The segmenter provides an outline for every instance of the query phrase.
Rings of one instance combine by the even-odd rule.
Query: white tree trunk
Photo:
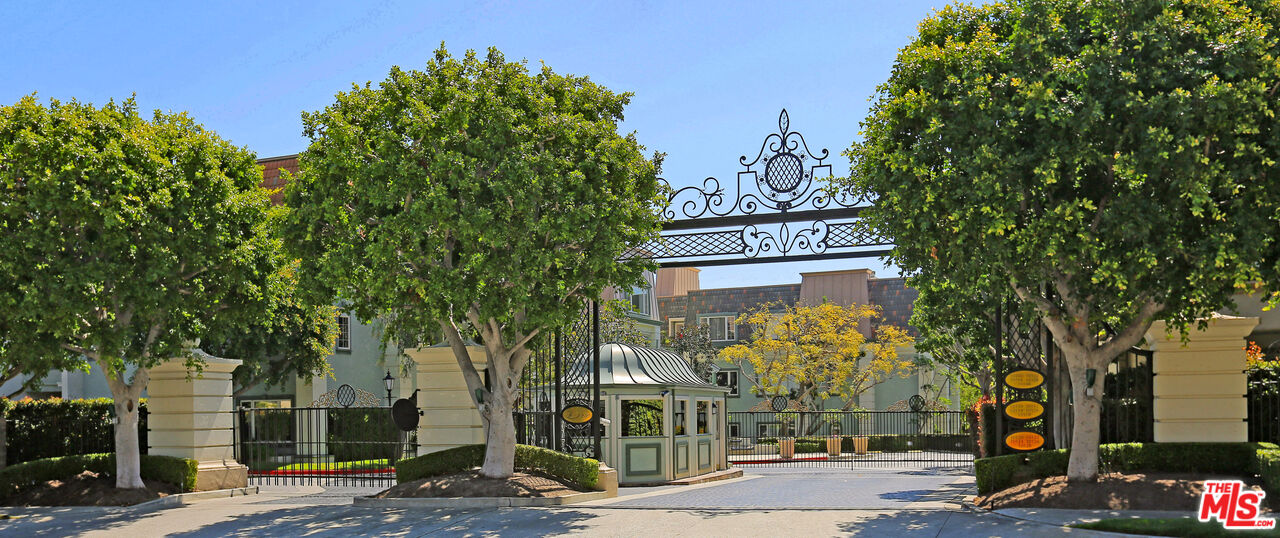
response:
[[[512,476],[514,469],[514,458],[516,441],[511,399],[506,395],[510,392],[499,388],[491,393],[492,398],[488,405],[488,417],[486,435],[486,454],[481,470],[483,476],[491,478],[506,478]]]
[[[126,390],[127,394],[117,395],[113,389],[114,405],[117,419],[115,426],[116,474],[116,487],[125,489],[140,488],[145,487],[140,475],[140,451],[138,431],[139,413],[139,406],[137,398],[132,394],[133,390]]]
[[[1092,354],[1073,357],[1064,353],[1071,379],[1073,424],[1071,438],[1071,450],[1068,465],[1067,476],[1069,481],[1091,482],[1096,481],[1098,474],[1098,460],[1100,433],[1100,419],[1103,371],[1098,372],[1094,381],[1092,395],[1088,395],[1087,369],[1095,367],[1097,351]]]

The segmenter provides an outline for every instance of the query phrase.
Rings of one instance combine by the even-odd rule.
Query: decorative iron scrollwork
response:
[[[809,147],[801,133],[790,130],[789,114],[784,108],[779,115],[777,132],[766,136],[756,156],[748,162],[748,156],[742,155],[738,161],[746,169],[737,173],[736,190],[730,198],[716,177],[707,177],[701,186],[691,186],[673,190],[661,211],[667,219],[694,219],[708,216],[751,215],[767,209],[784,213],[802,208],[819,209],[834,207],[852,208],[865,204],[866,200],[850,191],[831,186],[826,180],[831,177],[831,165],[824,162],[830,155],[826,148],[815,154]],[[744,183],[755,191],[744,191]]]
[[[669,222],[658,240],[639,246],[624,254],[623,259],[641,257],[654,259],[666,266],[695,265],[720,265],[734,263],[734,257],[749,263],[800,257],[807,259],[862,257],[882,255],[885,251],[853,250],[861,247],[884,246],[887,242],[864,226],[857,216],[867,202],[865,197],[830,183],[831,165],[824,161],[830,156],[828,149],[812,152],[802,134],[790,129],[790,117],[784,108],[778,118],[778,131],[765,136],[755,157],[740,156],[739,162],[745,169],[738,172],[734,193],[728,193],[716,177],[707,177],[701,185],[672,190],[660,211]]]

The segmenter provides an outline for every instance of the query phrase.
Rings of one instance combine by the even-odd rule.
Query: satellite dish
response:
[[[418,428],[419,418],[421,414],[417,407],[415,399],[401,398],[393,403],[391,410],[393,421],[397,427],[403,431],[412,431]]]

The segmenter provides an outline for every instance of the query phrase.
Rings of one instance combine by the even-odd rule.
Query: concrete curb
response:
[[[195,501],[217,498],[222,498],[251,495],[259,493],[259,486],[250,486],[242,488],[235,488],[176,494],[126,507],[119,507],[125,511],[147,512],[186,505]]]
[[[393,508],[481,508],[506,507],[534,507],[568,505],[607,498],[607,491],[596,491],[556,497],[488,497],[422,498],[377,498],[362,496],[353,498],[353,506]]]

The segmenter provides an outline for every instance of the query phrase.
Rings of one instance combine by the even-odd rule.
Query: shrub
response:
[[[516,468],[541,472],[548,475],[568,481],[586,489],[593,489],[598,482],[599,462],[593,459],[579,457],[543,448],[524,445],[516,445],[515,464]]]
[[[6,445],[6,464],[11,465],[32,460],[71,455],[114,451],[114,407],[111,398],[87,399],[54,399],[31,400],[0,400],[0,412],[8,422]],[[140,447],[145,454],[147,444],[146,429],[146,406],[144,398],[141,402],[141,419],[139,425]],[[48,433],[58,432],[57,436]]]
[[[538,447],[517,444],[515,456],[515,468],[523,470],[535,471],[570,482],[586,489],[594,488],[598,480],[599,463],[595,459],[582,458]],[[401,460],[395,463],[397,483],[409,482],[423,478],[461,472],[480,466],[484,460],[485,445],[466,445],[421,456]]]
[[[396,475],[397,483],[409,482],[423,478],[449,474],[469,470],[482,464],[485,451],[485,445],[466,445],[411,458],[405,459],[395,462]]]
[[[1273,492],[1280,492],[1280,450],[1271,445],[1270,448],[1260,448],[1255,451],[1253,461],[1255,466],[1254,471],[1262,480],[1266,489]],[[1258,443],[1261,445],[1269,445],[1269,443]]]
[[[1280,485],[1280,449],[1269,443],[1121,443],[1100,445],[1099,460],[1100,469],[1110,472],[1173,472],[1242,475],[1261,474],[1266,481],[1268,473],[1274,473],[1271,479]],[[1059,449],[984,458],[975,461],[975,472],[979,494],[986,494],[1031,480],[1066,474],[1070,449]]]
[[[115,456],[112,452],[47,458],[29,461],[0,470],[0,496],[6,496],[43,482],[66,479],[87,470],[106,476],[115,476]],[[150,479],[177,485],[184,491],[194,491],[198,464],[195,460],[155,455],[142,455],[141,460],[141,475],[143,479]]]

